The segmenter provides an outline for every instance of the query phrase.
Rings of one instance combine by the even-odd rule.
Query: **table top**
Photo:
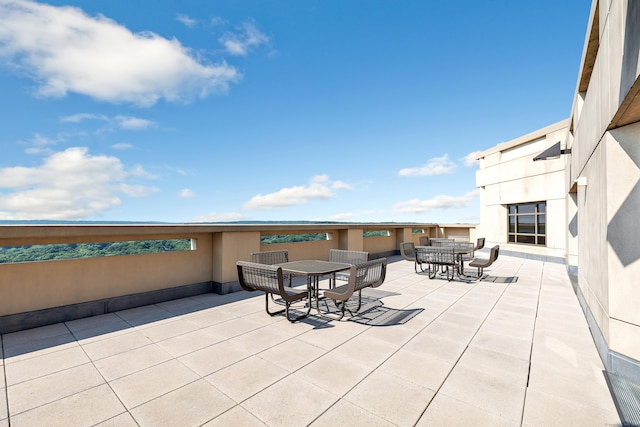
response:
[[[300,260],[284,263],[275,264],[280,267],[285,271],[289,273],[300,274],[304,274],[309,276],[316,275],[323,275],[345,270],[350,268],[352,264],[317,260]]]

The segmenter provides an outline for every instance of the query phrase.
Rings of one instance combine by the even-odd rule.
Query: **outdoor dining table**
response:
[[[464,260],[463,256],[474,252],[475,246],[469,242],[455,242],[453,245],[453,252],[455,257],[458,264],[456,268],[458,277],[465,276],[464,271]],[[448,245],[441,246],[416,246],[416,250],[418,253],[422,249],[431,248],[431,251],[434,247],[436,248],[451,249],[452,246]]]
[[[319,277],[349,269],[352,265],[347,263],[334,262],[319,260],[299,260],[276,264],[278,266],[282,268],[283,272],[298,275],[303,275],[307,277],[307,285],[311,296],[315,298],[317,303],[319,295]]]

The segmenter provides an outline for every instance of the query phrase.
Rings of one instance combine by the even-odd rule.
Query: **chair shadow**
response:
[[[264,293],[252,292],[236,292],[222,295],[210,293],[196,295],[179,299],[148,304],[123,310],[69,320],[62,320],[60,323],[3,335],[3,347],[2,357],[6,359],[27,354],[62,346],[71,345],[79,341],[89,340],[128,330],[134,331],[139,327],[159,321],[166,320],[184,315],[199,313],[215,307],[222,307],[228,304],[248,300],[254,298],[263,298]],[[367,295],[363,294],[363,304],[359,316],[373,308],[372,303],[383,297],[396,294],[396,293],[375,289],[368,289]],[[311,325],[316,329],[332,328],[336,326],[334,321],[316,315],[314,307],[309,316],[299,321]],[[73,327],[84,322],[88,323],[83,327]],[[305,282],[301,282],[298,286],[305,286]],[[299,308],[291,307],[294,311]],[[361,318],[357,317],[354,322]]]
[[[347,313],[343,321],[349,321],[369,326],[390,326],[404,324],[424,310],[423,308],[410,310],[396,309],[385,306],[381,299],[386,296],[397,295],[399,293],[376,289],[363,289],[362,300],[360,310],[349,317],[349,309],[354,310],[357,308],[357,299],[354,295],[347,303]],[[315,324],[317,328],[323,328],[334,327],[335,320],[320,316],[313,312],[305,319],[303,319],[299,322]],[[320,303],[322,311],[337,314],[341,310],[332,300],[322,299]]]
[[[357,323],[369,326],[392,326],[406,323],[424,310],[423,308],[413,309],[398,309],[386,306],[381,300],[382,296],[397,295],[397,293],[376,289],[370,289],[362,298],[362,306],[359,312],[347,320]]]
[[[514,283],[518,281],[518,276],[507,276],[503,277],[497,276],[492,276],[488,275],[481,280],[485,282],[500,283],[504,283],[508,284],[510,283]]]

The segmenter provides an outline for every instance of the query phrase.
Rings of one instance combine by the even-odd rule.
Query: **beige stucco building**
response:
[[[572,109],[568,119],[479,153],[480,167],[475,181],[481,192],[481,222],[477,236],[486,236],[488,244],[500,244],[502,250],[528,257],[539,257],[548,261],[566,263],[601,356],[609,374],[624,377],[640,384],[640,204],[640,55],[640,2],[629,0],[593,0]]]
[[[481,221],[477,229],[477,235],[486,237],[486,246],[499,244],[502,252],[563,262],[566,256],[565,221],[566,204],[565,171],[565,160],[559,157],[543,161],[532,161],[535,156],[559,141],[564,142],[568,128],[569,119],[560,122],[510,141],[498,145],[479,154],[480,168],[476,175],[476,184],[480,189]]]

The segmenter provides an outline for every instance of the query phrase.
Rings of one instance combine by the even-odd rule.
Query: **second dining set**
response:
[[[476,243],[448,238],[430,238],[423,235],[420,239],[420,245],[416,245],[412,242],[401,243],[401,254],[404,259],[414,262],[415,272],[420,267],[421,272],[427,272],[432,280],[439,274],[451,281],[456,276],[465,280],[473,279],[480,280],[484,277],[484,269],[497,260],[499,251],[499,245],[492,247],[488,258],[475,258],[475,252],[485,247],[485,238],[478,238]],[[477,274],[473,276],[466,274],[464,268],[464,262],[469,262],[469,267],[477,268]]]

